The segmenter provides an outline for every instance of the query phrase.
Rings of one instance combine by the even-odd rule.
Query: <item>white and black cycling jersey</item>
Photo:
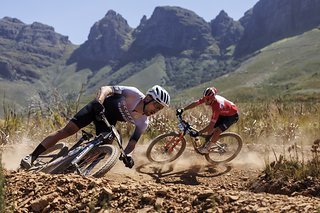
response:
[[[109,104],[113,106],[114,106],[114,104],[109,102],[115,102],[117,105],[118,110],[121,116],[122,117],[117,120],[122,120],[133,123],[134,124],[142,131],[143,131],[147,128],[148,124],[148,118],[146,115],[139,113],[134,110],[137,105],[145,96],[145,95],[136,88],[135,87],[123,86],[115,86],[114,85],[113,90],[114,95],[107,98],[103,104],[107,110]]]
[[[111,125],[115,125],[119,121],[124,121],[132,123],[135,125],[135,129],[130,138],[136,141],[140,138],[141,134],[145,131],[148,125],[148,117],[141,113],[139,113],[134,110],[139,102],[146,96],[136,88],[127,86],[113,86],[113,95],[109,96],[104,100],[103,104],[105,108],[105,115],[107,119]],[[93,107],[93,101],[92,101],[81,109],[70,121],[74,122],[80,129],[88,125],[92,122],[94,122],[96,129],[96,134],[106,131],[107,128],[105,123],[101,121],[97,120]]]

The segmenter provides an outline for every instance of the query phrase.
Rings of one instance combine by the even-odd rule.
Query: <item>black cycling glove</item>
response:
[[[179,116],[177,115],[182,115],[182,114],[184,110],[183,108],[180,108],[176,110],[176,115]]]

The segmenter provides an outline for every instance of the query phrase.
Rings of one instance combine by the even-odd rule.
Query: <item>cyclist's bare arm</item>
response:
[[[187,106],[183,108],[185,109],[184,110],[192,109],[193,108],[197,106],[198,105],[198,101],[195,101],[193,102]]]
[[[147,124],[144,124],[142,127],[140,124],[136,124],[138,125],[136,126],[134,131],[130,138],[128,143],[124,151],[125,151],[126,154],[129,154],[134,150],[137,143],[142,134],[145,130],[147,128]]]
[[[100,102],[102,104],[104,102],[105,98],[111,95],[113,95],[113,88],[110,86],[102,86],[98,91],[96,96],[96,100]]]

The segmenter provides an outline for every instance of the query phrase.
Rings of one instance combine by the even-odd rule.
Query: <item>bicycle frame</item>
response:
[[[76,169],[79,175],[80,174],[82,173],[78,164],[87,153],[94,147],[98,146],[104,142],[104,140],[107,140],[112,141],[115,137],[121,153],[121,155],[125,157],[124,159],[126,160],[127,155],[125,153],[122,144],[122,139],[119,133],[113,125],[110,125],[110,124],[103,113],[99,115],[100,116],[102,120],[107,126],[107,127],[111,129],[111,132],[107,133],[106,135],[100,134],[96,139],[93,143],[90,143],[85,147],[83,149],[71,163]],[[124,162],[125,164],[128,162]]]
[[[178,121],[179,121],[178,126],[178,127],[180,131],[178,134],[179,134],[179,137],[177,138],[173,138],[169,141],[168,142],[165,146],[165,150],[169,153],[171,153],[175,147],[179,144],[183,137],[187,134],[191,136],[192,132],[196,130],[189,125],[189,123],[184,120],[183,119],[181,115],[177,115]],[[195,144],[193,144],[195,148]]]
[[[82,137],[77,143],[77,147],[72,146],[72,148],[68,150],[67,155],[57,159],[53,161],[43,165],[39,165],[40,169],[46,166],[43,170],[44,171],[48,173],[50,173],[54,171],[62,162],[68,160],[66,159],[71,159],[73,160],[69,163],[74,167],[78,174],[82,174],[80,168],[78,164],[89,151],[93,148],[100,145],[104,142],[103,140],[108,138],[112,136],[111,132],[107,133],[104,133],[97,136],[91,141],[89,141],[83,146],[79,146],[85,141],[87,141]],[[73,156],[77,155],[76,156],[76,157]]]
[[[111,131],[102,133],[94,138],[94,139],[90,141],[90,138],[94,136],[84,131],[82,136],[77,143],[72,146],[67,152],[67,154],[60,158],[58,158],[48,163],[41,164],[32,170],[40,170],[44,168],[42,171],[49,173],[54,172],[54,170],[58,168],[64,162],[71,162],[65,165],[71,165],[75,170],[78,174],[82,174],[85,171],[81,171],[81,162],[84,158],[93,148],[105,143],[105,141],[112,141],[116,138],[117,143],[121,153],[125,157],[127,157],[122,146],[122,139],[120,135],[114,126],[109,123],[103,113],[100,116],[101,119],[107,126]],[[94,164],[91,165],[94,166]]]
[[[209,141],[212,135],[197,135],[198,131],[190,125],[187,121],[183,120],[181,115],[177,115],[178,121],[178,131],[173,131],[161,134],[156,137],[151,141],[149,146],[146,152],[147,157],[151,162],[162,163],[171,162],[175,160],[180,156],[181,156],[185,149],[188,141],[185,137],[186,134],[195,139],[191,140],[195,153],[205,156],[206,160],[211,163],[223,163],[228,162],[235,158],[241,150],[242,146],[242,140],[239,134],[229,132],[225,132],[219,135],[219,139],[210,149],[210,153],[200,153],[199,148]]]
[[[184,134],[180,132],[179,135],[179,137],[177,138],[172,138],[172,140],[168,142],[165,146],[165,148],[166,152],[171,153],[175,147],[179,144],[181,140],[184,136],[186,134]]]
[[[103,113],[101,116],[102,119],[111,130],[111,131],[113,138],[111,140],[114,138],[116,138],[117,143],[120,149],[120,151],[123,156],[127,156],[124,151],[122,144],[122,138],[119,133],[113,125],[110,125],[110,124],[104,115]]]

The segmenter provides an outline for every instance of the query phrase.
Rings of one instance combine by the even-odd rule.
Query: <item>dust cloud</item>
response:
[[[252,168],[261,169],[263,169],[265,166],[265,160],[264,156],[260,153],[254,151],[242,150],[236,158],[232,161],[231,160],[232,165],[241,167],[248,166]]]
[[[20,142],[7,145],[3,148],[1,155],[2,164],[5,169],[10,170],[15,170],[19,168],[20,163],[21,159],[32,152],[35,147],[35,144],[30,139],[26,138],[22,138]]]
[[[253,145],[253,147],[250,147],[244,144],[244,146],[238,156],[230,162],[230,165],[234,167],[247,167],[259,169],[264,169],[266,162],[270,162],[275,159],[275,155],[272,151],[276,150],[277,155],[282,152],[284,148],[278,144],[271,144],[269,139],[269,145],[265,142]],[[187,147],[183,155],[173,162],[161,165],[157,164],[157,170],[172,172],[177,172],[191,169],[196,167],[201,171],[211,164],[206,161],[205,157],[196,153],[191,147]],[[19,143],[11,144],[4,147],[1,154],[3,167],[8,170],[14,170],[18,169],[21,159],[26,155],[32,152],[36,145],[34,142],[27,138],[23,138]],[[122,161],[118,161],[111,171],[112,173],[121,174],[125,174],[139,178],[141,175],[141,171],[137,171],[136,168],[142,165],[151,166],[149,161],[146,156],[146,151],[148,147],[149,143],[142,143],[137,145],[132,155],[136,164],[133,169],[130,169],[125,166]]]

